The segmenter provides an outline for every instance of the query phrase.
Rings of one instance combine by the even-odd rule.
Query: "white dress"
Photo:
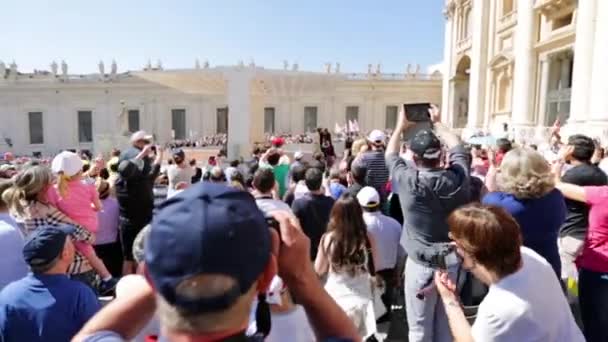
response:
[[[335,270],[331,263],[325,287],[325,289],[343,310],[353,322],[357,328],[360,335],[366,338],[377,332],[376,322],[371,281],[371,277],[367,269],[367,256],[366,256],[364,265],[350,266],[348,268],[355,268],[354,276],[345,269]]]

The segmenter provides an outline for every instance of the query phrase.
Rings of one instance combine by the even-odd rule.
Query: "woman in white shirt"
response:
[[[435,284],[442,299],[452,333],[455,341],[508,341],[519,342],[523,341],[568,342],[584,341],[584,337],[576,324],[558,280],[549,263],[542,257],[530,249],[523,247],[520,229],[515,219],[501,208],[476,204],[455,210],[448,219],[450,235],[462,260],[462,267],[470,272],[489,287],[489,292],[480,304],[475,322],[471,327],[466,319],[456,293],[454,284],[444,272],[438,271],[435,277]]]

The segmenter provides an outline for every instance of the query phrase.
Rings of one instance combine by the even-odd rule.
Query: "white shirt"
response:
[[[385,215],[378,211],[378,212],[363,212],[363,218],[366,224],[368,232],[374,237],[377,247],[377,256],[379,260],[377,260],[377,271],[394,268],[397,261],[398,248],[401,235],[401,226],[397,220]]]
[[[310,192],[306,185],[304,181],[299,181],[296,185],[294,192],[294,200],[304,197],[306,194]]]
[[[491,342],[496,341],[511,341],[516,342],[529,341],[556,342],[560,341],[567,342],[584,341],[584,337],[576,324],[565,296],[554,272],[549,263],[542,257],[530,249],[521,247],[523,266],[520,270],[502,279],[498,283],[491,285],[487,295],[480,304],[476,320],[472,328],[472,334],[475,341]]]
[[[290,212],[291,212],[291,209],[285,202],[278,200],[270,198],[256,198],[256,203],[259,209],[265,213],[263,214],[267,214],[272,211],[279,210],[284,210]]]
[[[167,172],[169,183],[167,195],[168,199],[169,198],[175,195],[179,191],[175,188],[177,184],[183,182],[189,185],[191,184],[191,179],[194,174],[194,170],[189,166],[181,167],[177,165],[170,165],[167,170]]]
[[[281,313],[271,313],[271,330],[269,334],[265,339],[265,342],[281,342],[285,341],[296,342],[304,342],[315,341],[316,339],[305,312],[302,306],[296,304],[293,309],[287,312]],[[255,319],[255,310],[257,306],[257,300],[253,303],[250,317],[250,321],[246,333],[248,335],[252,335],[257,331],[257,327]]]
[[[302,306],[296,305],[291,311],[283,313],[271,313],[271,329],[270,334],[266,337],[265,342],[281,342],[285,341],[302,342],[314,341],[316,338],[311,328],[305,312]]]

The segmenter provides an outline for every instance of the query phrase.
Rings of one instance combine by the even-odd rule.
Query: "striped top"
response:
[[[389,179],[389,171],[386,165],[384,151],[380,150],[372,151],[362,153],[358,162],[366,168],[366,184],[375,188],[378,192],[383,200],[386,199],[386,191],[385,187]]]

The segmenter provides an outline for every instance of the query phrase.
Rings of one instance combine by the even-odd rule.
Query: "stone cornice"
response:
[[[535,9],[539,11],[546,17],[551,20],[562,16],[568,13],[573,11],[577,4],[577,0],[537,0],[535,7]]]

